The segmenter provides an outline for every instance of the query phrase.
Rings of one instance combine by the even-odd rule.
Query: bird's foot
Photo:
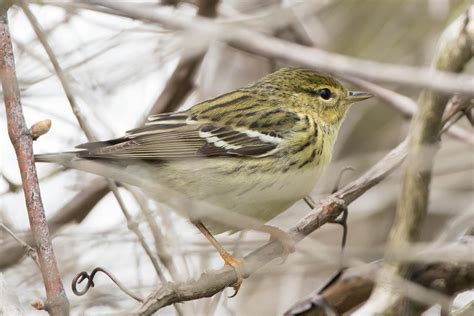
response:
[[[295,243],[294,241],[289,234],[277,227],[268,225],[263,225],[260,230],[261,231],[270,234],[270,241],[272,241],[276,240],[280,242],[283,248],[282,260],[281,264],[282,264],[286,261],[288,256],[296,250]]]
[[[228,253],[225,253],[221,255],[225,263],[225,265],[231,266],[234,270],[236,274],[238,279],[235,283],[230,286],[232,286],[234,290],[234,294],[229,297],[230,298],[235,297],[237,294],[243,282],[244,278],[243,269],[245,264],[244,260],[236,257]]]

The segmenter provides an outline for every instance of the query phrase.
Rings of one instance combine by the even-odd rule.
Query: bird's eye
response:
[[[332,95],[330,90],[326,88],[322,89],[321,88],[318,92],[318,94],[321,98],[325,100],[329,100],[330,99]]]

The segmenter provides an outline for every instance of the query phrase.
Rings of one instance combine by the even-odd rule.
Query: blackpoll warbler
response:
[[[369,93],[348,91],[341,83],[329,75],[308,70],[284,68],[251,85],[200,103],[185,111],[150,116],[145,126],[130,131],[125,136],[107,141],[86,143],[79,146],[80,151],[54,154],[37,155],[35,160],[45,162],[57,162],[69,167],[92,172],[115,180],[140,186],[154,198],[171,206],[179,213],[187,215],[216,248],[227,263],[237,268],[241,261],[226,252],[218,243],[207,229],[215,234],[227,231],[236,231],[247,226],[231,215],[239,215],[265,223],[288,208],[312,190],[322,170],[330,161],[335,140],[341,123],[350,104],[372,97]],[[271,233],[277,233],[278,229],[271,229],[267,226],[264,230]],[[255,224],[249,223],[248,227],[256,228]]]

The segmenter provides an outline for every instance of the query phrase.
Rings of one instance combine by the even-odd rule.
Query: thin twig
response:
[[[95,137],[93,131],[84,117],[78,105],[75,97],[69,84],[69,82],[65,73],[60,65],[58,60],[54,52],[49,44],[45,34],[36,18],[29,8],[28,4],[23,0],[19,0],[18,2],[29,21],[32,26],[35,33],[45,50],[54,68],[75,116],[81,128],[84,132],[88,140],[91,141],[95,140]]]
[[[38,267],[40,267],[36,250],[29,245],[20,238],[4,224],[0,222],[0,227],[4,230],[14,239],[23,247],[27,256],[29,257],[35,262]]]
[[[26,125],[23,114],[18,83],[16,76],[13,50],[8,25],[7,9],[3,9],[0,18],[0,45],[1,51],[0,72],[2,83],[9,135],[17,156],[26,203],[31,230],[34,239],[46,292],[47,299],[46,308],[53,315],[67,315],[69,311],[69,303],[63,287],[50,238],[39,187],[37,174],[34,162],[33,153],[32,138]]]
[[[158,257],[162,263],[166,268],[174,280],[179,280],[179,276],[173,258],[169,253],[164,244],[165,237],[163,234],[146,202],[146,199],[135,189],[125,184],[125,188],[132,194],[139,206],[141,211],[149,226],[153,236],[155,245],[156,252]]]
[[[126,219],[128,228],[136,235],[141,245],[150,259],[155,270],[161,282],[165,283],[167,281],[159,265],[158,260],[156,256],[151,249],[147,243],[144,236],[138,226],[138,224],[133,218],[127,209],[121,197],[118,193],[118,189],[114,181],[110,181],[109,185],[116,199],[119,204],[124,216]]]

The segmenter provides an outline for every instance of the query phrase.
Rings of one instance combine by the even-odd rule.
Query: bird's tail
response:
[[[71,169],[76,169],[108,178],[116,181],[133,185],[146,189],[151,184],[147,182],[147,178],[145,175],[149,173],[149,170],[140,168],[140,165],[132,166],[129,168],[111,159],[91,159],[78,157],[78,151],[74,152],[67,152],[44,154],[39,154],[34,156],[36,162],[57,163]]]
[[[60,153],[38,154],[34,155],[34,158],[36,162],[41,162],[56,163],[67,166],[70,165],[71,161],[75,158],[77,157],[75,152],[62,152]]]

